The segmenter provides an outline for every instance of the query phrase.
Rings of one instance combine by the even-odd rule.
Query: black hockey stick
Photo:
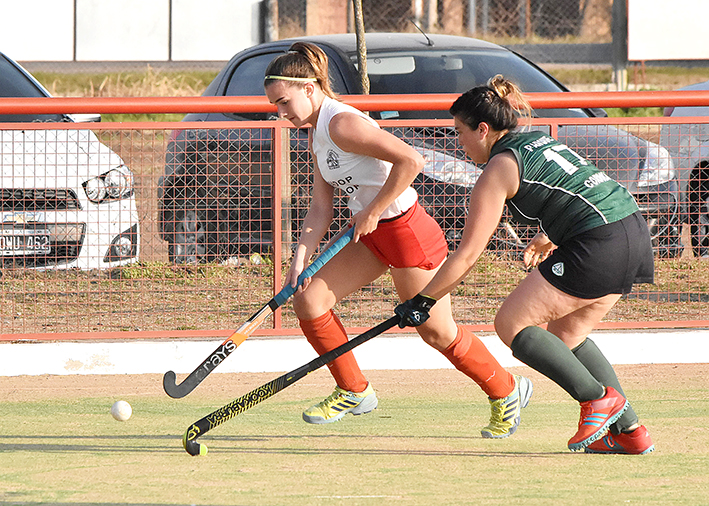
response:
[[[163,385],[165,391],[171,398],[182,398],[192,391],[255,330],[279,307],[296,291],[298,286],[307,278],[312,276],[352,239],[354,229],[350,228],[338,238],[302,272],[298,279],[297,287],[287,285],[234,332],[191,373],[178,385],[176,381],[176,375],[174,371],[169,371],[164,374]]]
[[[277,393],[316,370],[363,343],[393,327],[399,323],[400,317],[396,315],[332,350],[316,358],[308,363],[269,382],[240,397],[199,420],[187,428],[183,436],[183,447],[191,456],[206,455],[208,451],[207,446],[196,441],[202,435]]]

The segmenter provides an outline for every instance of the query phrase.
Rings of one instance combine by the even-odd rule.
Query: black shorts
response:
[[[651,241],[647,225],[639,211],[621,220],[592,229],[573,237],[562,244],[545,260],[539,266],[539,271],[546,280],[555,287],[568,294],[579,298],[588,299],[598,298],[612,293],[623,294],[629,293],[634,283],[654,283],[654,261]]]

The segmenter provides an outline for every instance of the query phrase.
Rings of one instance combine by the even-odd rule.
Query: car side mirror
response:
[[[67,115],[70,121],[76,123],[86,123],[101,122],[101,115],[94,113],[87,113],[85,114],[69,114]]]

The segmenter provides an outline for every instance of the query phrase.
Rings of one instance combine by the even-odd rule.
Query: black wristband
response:
[[[417,307],[427,311],[433,307],[437,301],[435,298],[425,295],[419,293],[412,299],[412,303]]]

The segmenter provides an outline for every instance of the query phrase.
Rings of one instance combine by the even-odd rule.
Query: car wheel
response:
[[[693,173],[688,186],[688,214],[692,246],[693,253],[695,257],[709,257],[709,171],[707,168],[708,163],[705,162],[701,168]]]
[[[683,248],[681,241],[681,224],[676,214],[661,214],[646,216],[646,220],[649,230],[655,255],[661,258],[675,258],[681,255]]]
[[[206,257],[207,253],[207,239],[208,235],[204,223],[199,220],[196,211],[187,211],[175,214],[174,232],[168,247],[168,254],[170,262],[178,264],[194,264]]]

